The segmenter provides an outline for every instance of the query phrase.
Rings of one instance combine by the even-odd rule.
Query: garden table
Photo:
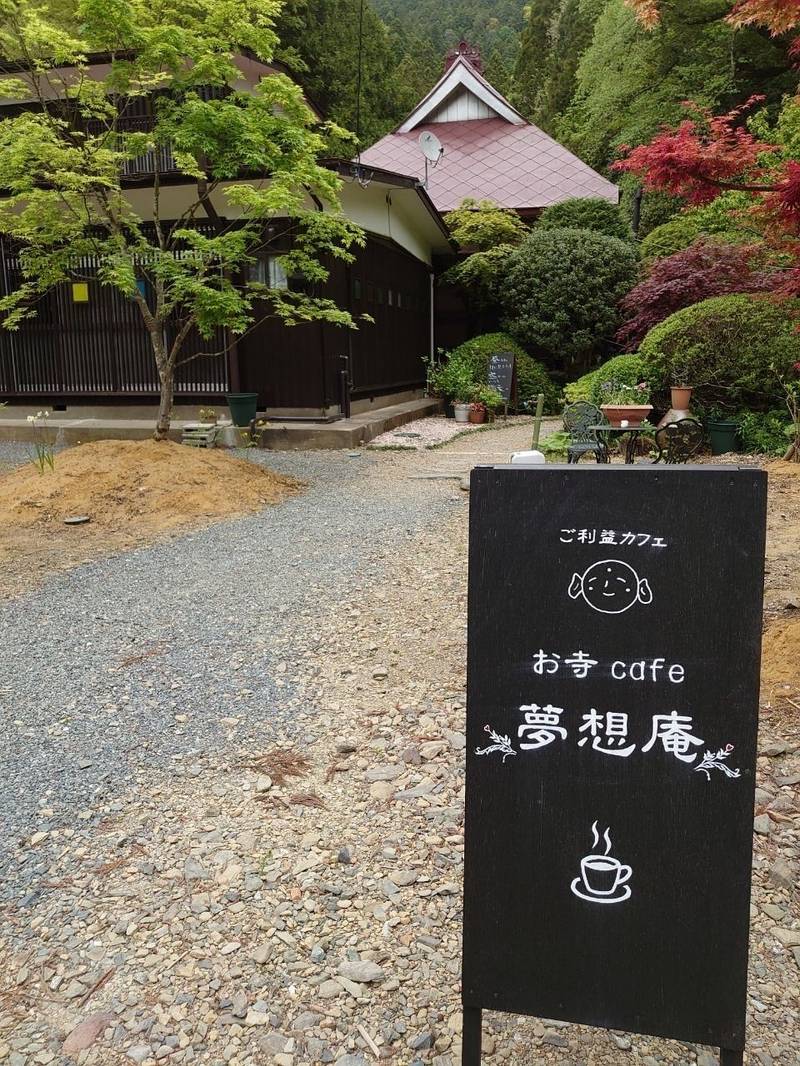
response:
[[[629,435],[625,448],[625,463],[631,466],[634,462],[636,450],[636,443],[639,435],[643,433],[650,432],[647,427],[637,426],[616,427],[603,424],[589,427],[598,434],[614,435],[621,438],[625,434]]]

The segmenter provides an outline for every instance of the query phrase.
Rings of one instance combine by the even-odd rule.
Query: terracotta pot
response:
[[[652,405],[641,405],[605,404],[600,407],[612,427],[620,428],[621,422],[626,420],[631,428],[639,427],[642,421],[646,419],[652,409]]]
[[[678,411],[687,411],[690,405],[693,388],[684,386],[678,387],[671,387],[671,409]]]
[[[480,424],[485,423],[487,411],[483,408],[474,409],[472,406],[469,411],[469,422],[473,424]]]

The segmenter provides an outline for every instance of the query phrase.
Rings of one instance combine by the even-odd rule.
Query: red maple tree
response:
[[[753,25],[762,25],[776,35],[792,31],[800,24],[800,0],[739,0],[731,4],[731,11],[727,17],[734,26]],[[642,24],[648,27],[654,27],[659,22],[659,0],[625,0],[626,4],[635,11]]]
[[[764,292],[774,288],[773,274],[763,269],[759,250],[754,245],[741,245],[702,240],[672,255],[655,260],[648,270],[648,275],[619,304],[627,319],[615,336],[625,351],[635,351],[650,329],[677,311],[711,297],[736,293]]]
[[[688,117],[674,129],[665,128],[649,143],[632,149],[621,147],[623,157],[613,168],[639,175],[645,188],[662,189],[683,197],[691,204],[705,204],[727,190],[742,190],[760,194],[760,203],[754,208],[773,243],[800,260],[800,162],[782,159],[774,146],[758,139],[744,124],[744,114],[763,98],[754,96],[744,104],[721,116],[687,102]],[[732,4],[727,19],[734,25],[758,24],[768,28],[775,35],[791,32],[800,26],[800,0],[739,0]],[[626,0],[646,27],[657,25],[659,17],[659,0]],[[778,291],[794,294],[800,293],[800,263],[797,268],[784,271]]]

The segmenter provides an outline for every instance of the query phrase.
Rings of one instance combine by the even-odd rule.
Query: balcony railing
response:
[[[168,145],[156,148],[127,161],[123,168],[123,177],[128,178],[150,178],[157,172],[162,175],[178,173],[172,148]],[[121,133],[136,132],[148,132],[153,129],[154,121],[152,116],[123,116],[117,120],[117,128]],[[108,129],[106,124],[92,121],[88,126],[88,132],[94,135],[101,134]]]

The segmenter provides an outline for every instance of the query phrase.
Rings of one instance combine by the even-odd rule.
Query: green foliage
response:
[[[563,429],[550,434],[541,441],[539,445],[539,450],[550,460],[557,462],[566,460],[568,453],[568,447],[571,442],[571,435]]]
[[[612,380],[627,386],[633,386],[645,379],[644,363],[640,356],[633,354],[624,354],[613,357],[577,380],[566,385],[564,389],[565,401],[570,404],[580,401],[586,401],[599,405],[602,401],[600,388],[603,382]]]
[[[591,198],[572,198],[545,208],[538,221],[537,226],[544,229],[565,228],[585,229],[626,240],[631,240],[633,236],[631,228],[618,206],[598,197]]]
[[[555,134],[559,116],[565,111],[573,97],[576,89],[576,75],[581,55],[591,43],[595,24],[603,5],[603,0],[559,0],[549,27],[547,49],[540,58],[544,74],[536,96],[533,117],[534,121],[549,132]]]
[[[762,239],[762,234],[747,215],[754,202],[752,196],[742,192],[729,192],[718,197],[708,205],[686,209],[669,221],[655,228],[642,240],[641,247],[642,256],[646,259],[660,258],[671,255],[690,246],[701,236],[709,236],[715,239],[732,243],[747,243]]]
[[[694,388],[693,398],[703,407],[714,405],[730,412],[745,407],[752,410],[768,410],[784,400],[783,391],[773,369],[788,376],[794,364],[800,360],[800,334],[796,332],[793,306],[777,305],[771,298],[737,294],[711,298],[675,313],[650,331],[640,346],[639,353],[644,362],[644,374],[654,390],[661,390],[664,398],[679,369]]]
[[[764,412],[745,411],[738,414],[735,418],[739,427],[739,435],[742,451],[747,453],[764,454],[772,456],[782,456],[787,448],[787,439],[792,431],[785,409],[775,409]]]
[[[195,0],[194,5],[155,6],[145,0],[80,0],[75,11],[81,33],[73,36],[62,13],[52,21],[37,0],[4,0],[0,54],[25,66],[19,77],[33,101],[69,97],[70,106],[29,109],[0,120],[0,231],[19,243],[23,284],[0,301],[6,329],[35,314],[37,299],[53,288],[81,275],[81,258],[95,260],[99,283],[115,288],[136,304],[150,340],[162,387],[161,436],[168,428],[174,376],[185,340],[194,328],[207,340],[222,328],[240,334],[251,324],[255,300],[265,301],[274,315],[288,324],[316,319],[352,327],[352,318],[329,299],[239,279],[258,255],[271,251],[264,230],[274,218],[286,220],[293,243],[271,247],[288,273],[318,284],[327,280],[330,259],[351,260],[351,246],[364,243],[363,232],[340,214],[338,176],[318,162],[330,147],[298,85],[279,73],[262,79],[251,91],[240,91],[241,73],[235,59],[245,48],[267,63],[278,45],[273,25],[280,8],[279,0]],[[126,192],[125,169],[129,161],[172,152],[187,198],[181,219],[162,215],[162,189],[142,184],[134,198]],[[152,112],[152,128],[130,130],[124,124],[126,101],[147,100]],[[118,56],[103,73],[89,75],[84,55],[110,49]],[[307,206],[309,193],[328,206],[324,214]],[[233,228],[219,217],[217,204],[238,219]],[[243,173],[258,175],[258,180],[228,183]],[[224,90],[206,99],[208,86]]]
[[[463,39],[480,49],[483,56],[488,60],[496,52],[503,57],[504,62],[513,64],[516,58],[520,32],[523,27],[523,5],[517,0],[374,0],[375,6],[381,16],[395,23],[404,39],[417,38],[429,42],[437,52],[440,74],[442,61],[446,51]]]
[[[490,357],[500,352],[514,353],[517,379],[518,406],[522,410],[534,410],[539,392],[545,395],[545,411],[555,411],[558,405],[558,389],[542,364],[531,358],[513,338],[503,333],[490,333],[473,338],[454,349],[446,362],[429,377],[430,387],[434,393],[452,400],[463,394],[465,403],[470,399],[471,389],[477,384],[487,384]]]
[[[504,404],[502,395],[495,388],[482,384],[472,386],[471,398],[471,403],[484,406],[489,412],[494,412],[500,409]]]
[[[462,249],[482,251],[494,248],[499,244],[518,244],[527,232],[527,227],[516,212],[499,207],[490,200],[477,201],[467,197],[460,206],[443,216],[452,236]]]
[[[620,405],[648,405],[650,400],[650,388],[646,382],[639,382],[635,384],[625,384],[613,378],[601,377],[596,387],[599,398],[599,404]]]
[[[638,237],[643,240],[653,229],[675,218],[685,205],[683,200],[660,190],[647,190],[642,191]],[[620,208],[624,218],[632,224],[634,208],[634,196],[640,184],[639,179],[630,173],[625,173],[619,179],[621,198]]]
[[[491,201],[466,199],[459,208],[444,216],[452,235],[462,249],[473,253],[457,263],[442,275],[440,281],[463,286],[469,292],[474,303],[481,307],[493,307],[497,304],[504,271],[509,255],[527,232],[526,225],[515,212],[500,208]]]
[[[511,256],[503,282],[502,298],[505,313],[504,326],[518,342],[546,353],[550,360],[566,366],[574,362],[586,362],[610,340],[620,320],[618,301],[635,283],[638,276],[638,254],[632,243],[602,234],[580,229],[541,229],[536,227]]]
[[[527,6],[524,27],[522,31],[510,99],[525,116],[531,118],[535,112],[537,97],[547,73],[547,67],[543,58],[548,56],[550,49],[550,30],[553,19],[561,5],[562,0],[535,0]]]
[[[398,58],[391,36],[369,0],[364,1],[361,94],[360,111],[357,105],[357,93],[361,0],[286,0],[276,26],[282,45],[280,56],[327,118],[358,132],[363,145],[371,144],[391,128],[416,101],[419,95],[411,101],[397,91],[411,75],[407,70],[399,80],[397,76]],[[426,91],[430,88],[432,71],[425,71]]]
[[[607,0],[594,26],[592,41],[580,58],[576,76],[576,92],[555,123],[555,134],[594,167],[606,167],[613,159],[620,144],[638,145],[649,140],[663,124],[676,125],[685,115],[681,102],[689,98],[713,109],[726,109],[757,93],[765,94],[769,105],[777,105],[785,93],[794,91],[796,82],[787,53],[787,41],[751,27],[735,29],[725,18],[731,8],[727,0],[677,0],[661,5],[661,21],[654,30],[644,29],[624,0]]]

